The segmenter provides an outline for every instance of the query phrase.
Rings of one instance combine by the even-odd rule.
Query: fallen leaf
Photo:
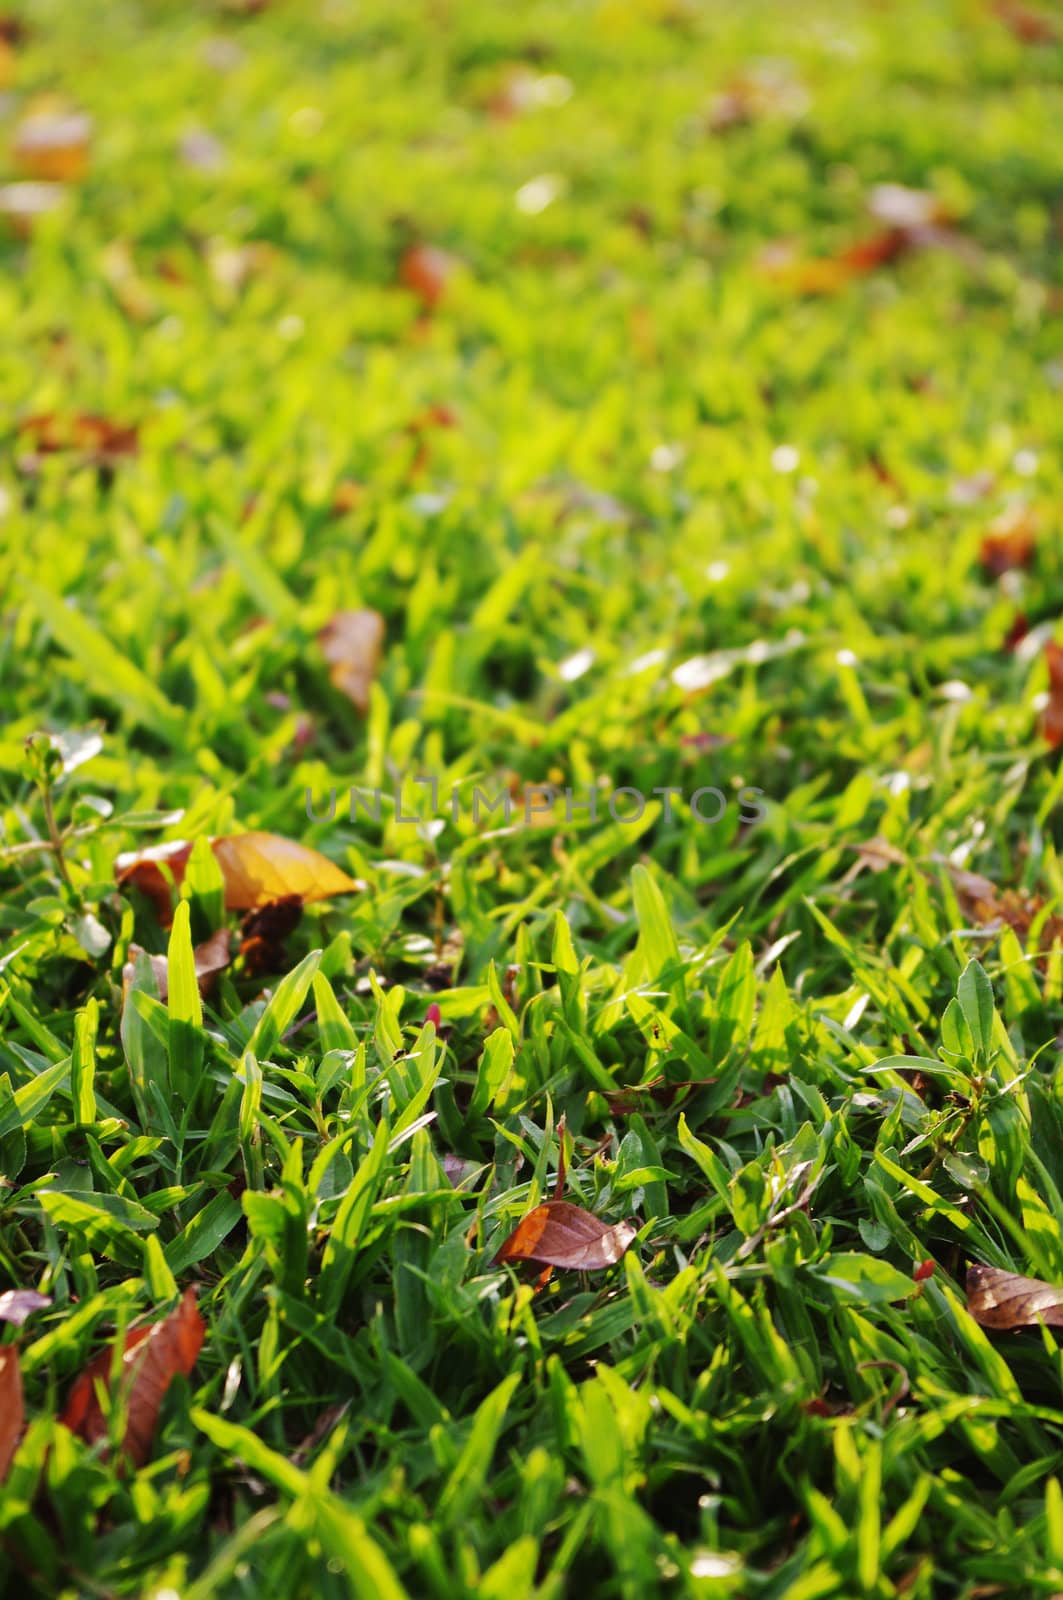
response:
[[[32,108],[16,130],[13,151],[16,163],[33,179],[48,182],[76,182],[87,173],[92,123],[88,115],[49,101],[42,101]]]
[[[988,577],[998,578],[1008,571],[1030,567],[1036,554],[1037,517],[1030,507],[1023,505],[1009,509],[992,523],[981,543],[979,560]]]
[[[330,680],[364,715],[368,709],[370,688],[376,675],[385,634],[384,618],[377,612],[369,609],[339,611],[318,635],[326,661],[330,664]]]
[[[1020,42],[1030,44],[1048,44],[1054,42],[1057,36],[1057,26],[1053,19],[1013,0],[997,0],[992,8],[995,15]]]
[[[415,442],[416,450],[408,470],[408,476],[412,478],[423,472],[431,460],[431,448],[427,435],[435,429],[450,429],[457,426],[457,417],[449,407],[437,403],[429,406],[415,416],[407,423],[404,431]]]
[[[346,478],[338,482],[334,491],[330,509],[333,516],[342,516],[356,509],[364,500],[366,491],[363,484],[354,479]]]
[[[795,292],[813,295],[837,293],[853,279],[867,274],[918,249],[946,245],[955,250],[962,248],[959,236],[951,231],[952,216],[933,194],[886,182],[871,189],[867,207],[873,219],[881,225],[878,231],[860,238],[830,257],[801,258],[785,243],[773,246],[761,256],[761,268]]]
[[[298,893],[282,897],[248,913],[241,923],[241,943],[239,953],[243,961],[245,976],[251,976],[282,969],[285,960],[284,940],[297,925],[302,915],[303,899]]]
[[[23,1289],[15,1289],[0,1294],[0,1321],[5,1321],[19,1327],[36,1311],[46,1308],[52,1304],[52,1298],[33,1290]]]
[[[525,1260],[553,1266],[582,1270],[601,1270],[619,1261],[638,1231],[626,1222],[608,1225],[583,1208],[565,1201],[552,1200],[540,1204],[529,1213],[506,1240],[494,1258],[494,1264]]]
[[[36,456],[67,451],[79,451],[97,463],[112,464],[119,458],[135,455],[139,447],[138,429],[136,425],[121,425],[97,413],[80,413],[66,417],[50,412],[24,417],[18,425],[19,438]]]
[[[400,259],[398,277],[401,284],[415,294],[427,309],[432,310],[440,303],[456,267],[455,258],[440,248],[426,244],[415,244],[407,248]]]
[[[253,910],[295,894],[305,903],[363,889],[365,884],[352,878],[321,853],[282,836],[264,832],[252,831],[209,840],[224,879],[226,909]],[[116,881],[120,887],[135,887],[153,901],[163,927],[172,922],[172,896],[162,868],[171,872],[176,888],[180,886],[192,848],[191,841],[174,841],[142,851],[122,854],[116,860]]]
[[[1005,1330],[1036,1325],[1039,1321],[1054,1326],[1063,1326],[1063,1288],[1004,1270],[974,1263],[968,1269],[966,1286],[969,1314],[982,1326]]]
[[[955,866],[943,858],[936,858],[948,870],[962,910],[973,924],[986,928],[1011,927],[1023,944],[1027,943],[1034,921],[1044,913],[1045,902],[1042,896],[1015,889],[1001,889],[986,877]],[[1044,918],[1039,929],[1039,942],[1043,950],[1049,951],[1056,939],[1063,940],[1063,917],[1053,914]]]
[[[729,81],[710,103],[706,121],[711,132],[720,133],[758,121],[768,116],[798,117],[807,110],[809,98],[806,90],[791,74],[784,64],[764,62],[752,66]]]
[[[14,231],[21,236],[27,236],[33,220],[56,210],[62,205],[65,193],[61,185],[50,183],[23,181],[3,185],[0,189],[0,213],[9,218]]]
[[[24,1425],[24,1414],[21,1376],[17,1348],[12,1345],[0,1346],[0,1483],[5,1480],[21,1437]]]
[[[161,924],[165,927],[172,923],[173,909],[171,888],[163,869],[172,876],[174,887],[179,889],[192,848],[192,841],[177,840],[150,847],[140,852],[129,852],[118,855],[115,864],[116,883],[119,887],[136,889],[152,901]]]
[[[193,949],[195,973],[200,994],[205,996],[210,992],[218,974],[230,964],[230,934],[227,928],[222,927]],[[168,1000],[168,959],[166,955],[150,954],[149,958],[155,975],[160,1000],[164,1003]],[[127,993],[133,981],[136,957],[145,952],[137,943],[129,943],[129,959],[123,968],[123,995]]]
[[[120,1381],[126,1396],[126,1428],[121,1450],[138,1468],[148,1459],[163,1399],[175,1375],[190,1375],[204,1339],[205,1327],[196,1302],[196,1290],[187,1289],[177,1309],[163,1320],[131,1331],[126,1335],[120,1370]],[[113,1356],[111,1347],[93,1359],[74,1383],[60,1420],[90,1446],[108,1438],[110,1428],[97,1394],[97,1382],[109,1386]]]
[[[1063,744],[1063,646],[1054,640],[1049,640],[1045,647],[1045,659],[1049,680],[1049,700],[1041,715],[1040,732],[1053,749]]]

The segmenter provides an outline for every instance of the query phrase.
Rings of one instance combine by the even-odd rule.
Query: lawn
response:
[[[1063,16],[1038,0],[528,0],[28,0],[0,21],[0,707],[0,1591],[21,1597],[710,1600],[974,1600],[1063,1594],[1063,830],[1063,455]]]

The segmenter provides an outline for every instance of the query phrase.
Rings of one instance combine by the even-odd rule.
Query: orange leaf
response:
[[[42,102],[36,109],[32,109],[16,130],[14,145],[15,160],[31,178],[43,181],[67,182],[80,180],[87,172],[89,145],[92,128],[91,119],[85,114],[54,104]]]
[[[369,609],[339,611],[318,635],[326,661],[330,664],[330,681],[364,714],[368,709],[370,688],[376,674],[385,634],[384,618],[377,612]]]
[[[278,835],[262,832],[249,832],[213,839],[211,845],[225,880],[226,907],[230,909],[251,910],[292,895],[299,895],[304,904],[363,889],[365,885],[352,877],[319,852]]]
[[[126,1398],[126,1429],[121,1449],[138,1468],[146,1461],[151,1448],[163,1399],[175,1375],[190,1375],[204,1339],[205,1327],[196,1302],[196,1290],[187,1289],[177,1309],[163,1320],[128,1332],[121,1359],[120,1379]],[[60,1420],[87,1443],[94,1444],[108,1437],[109,1427],[97,1395],[97,1381],[109,1385],[113,1355],[112,1349],[106,1349],[90,1362],[74,1384]]]
[[[11,1344],[0,1347],[0,1482],[4,1482],[21,1436],[24,1425],[24,1413],[21,1377],[17,1348]]]
[[[264,832],[252,831],[209,840],[225,882],[225,904],[228,909],[251,910],[296,894],[306,903],[365,888],[363,883],[352,878],[321,853],[282,836]],[[163,927],[172,921],[171,894],[159,864],[169,870],[179,888],[193,846],[190,841],[173,841],[147,850],[120,855],[116,862],[116,880],[119,886],[134,886],[153,901]]]
[[[1063,1326],[1063,1288],[997,1268],[976,1264],[968,1267],[967,1280],[968,1312],[982,1326],[1004,1330],[1036,1325],[1039,1321],[1054,1326]]]
[[[579,1206],[559,1200],[541,1203],[527,1215],[504,1243],[494,1259],[496,1264],[512,1261],[527,1260],[553,1266],[583,1270],[602,1269],[619,1261],[638,1231],[628,1223],[622,1222],[610,1226]]]

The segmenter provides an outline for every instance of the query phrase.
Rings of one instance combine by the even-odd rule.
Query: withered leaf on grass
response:
[[[793,77],[785,63],[756,63],[730,80],[711,102],[707,114],[707,125],[712,133],[721,133],[772,116],[798,118],[808,109],[809,97],[802,84]]]
[[[68,182],[80,180],[87,172],[92,123],[87,115],[55,101],[42,99],[29,112],[16,131],[14,143],[14,156],[17,163],[31,178],[43,181]]]
[[[206,996],[213,988],[215,977],[230,964],[230,936],[227,928],[222,927],[193,949],[195,973],[200,994]],[[164,1003],[168,1000],[168,957],[160,954],[150,954],[149,958],[155,975],[160,1000]],[[136,956],[144,952],[141,946],[131,942],[129,949],[129,959],[123,969],[123,989],[126,993],[133,982]]]
[[[5,1321],[15,1326],[22,1326],[29,1316],[38,1310],[45,1309],[53,1303],[51,1297],[33,1290],[23,1289],[13,1289],[0,1294],[0,1321]]]
[[[239,953],[243,960],[245,975],[255,975],[280,969],[284,962],[284,939],[295,929],[301,917],[303,904],[301,895],[293,894],[281,898],[247,914],[240,926],[241,942]]]
[[[977,1322],[986,1327],[1005,1330],[1035,1325],[1039,1322],[1063,1327],[1063,1288],[997,1268],[975,1264],[968,1267],[967,1280],[968,1311]]]
[[[384,618],[372,609],[357,609],[338,612],[318,635],[326,661],[330,664],[330,680],[363,714],[368,710],[370,689],[376,675],[385,634]]]
[[[456,266],[455,260],[448,252],[429,244],[413,244],[405,251],[399,263],[398,276],[401,284],[415,294],[428,311],[434,309],[442,299]]]
[[[619,1261],[636,1235],[636,1229],[625,1221],[610,1226],[581,1207],[565,1201],[553,1200],[540,1204],[529,1213],[506,1240],[494,1258],[495,1264],[525,1260],[558,1267],[582,1270],[601,1270]]]
[[[68,416],[47,412],[24,417],[18,425],[19,437],[36,456],[66,451],[79,451],[93,461],[111,463],[122,457],[134,456],[140,448],[137,425],[119,424],[100,414],[84,412]]]
[[[914,250],[944,245],[956,250],[963,248],[960,236],[950,229],[951,217],[933,194],[888,182],[873,188],[867,207],[879,230],[852,242],[831,256],[805,259],[780,246],[772,247],[761,262],[769,274],[796,292],[811,295],[838,293],[852,280],[906,256]]]
[[[0,1483],[5,1479],[23,1431],[24,1417],[21,1376],[17,1348],[11,1344],[0,1347]]]
[[[1010,509],[994,520],[988,529],[980,547],[980,563],[988,576],[996,578],[1011,570],[1029,567],[1033,562],[1036,552],[1037,519],[1030,506],[1018,506]]]
[[[997,0],[992,9],[998,18],[1020,42],[1028,44],[1050,44],[1058,37],[1057,23],[1045,12],[1036,11],[1015,0]]]
[[[264,832],[253,831],[210,839],[210,845],[224,877],[226,908],[236,910],[251,910],[295,894],[307,903],[362,889],[365,884],[351,877],[321,853],[282,836]],[[152,901],[164,927],[172,921],[171,891],[161,867],[167,868],[179,888],[192,850],[192,841],[172,841],[146,850],[120,855],[116,862],[116,881],[120,887],[135,887]]]
[[[177,1309],[161,1321],[132,1330],[126,1336],[120,1366],[120,1380],[126,1400],[126,1427],[121,1450],[138,1468],[146,1461],[151,1448],[163,1399],[175,1375],[190,1375],[204,1339],[205,1327],[197,1306],[195,1289],[187,1289]],[[110,1429],[97,1393],[97,1382],[109,1387],[113,1356],[112,1348],[107,1348],[91,1361],[74,1384],[60,1420],[90,1445],[107,1439]]]
[[[1063,939],[1063,918],[1056,914],[1046,914],[1046,903],[1043,897],[1020,889],[1001,889],[987,877],[956,866],[943,858],[935,857],[948,871],[964,914],[976,925],[988,928],[1009,926],[1024,944],[1029,937],[1034,924],[1039,918],[1038,941],[1043,950],[1049,950],[1057,938]]]

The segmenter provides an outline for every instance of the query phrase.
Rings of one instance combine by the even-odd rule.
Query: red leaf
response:
[[[1045,647],[1045,658],[1049,679],[1049,701],[1041,715],[1040,728],[1043,736],[1052,748],[1058,748],[1063,742],[1063,647],[1054,640],[1049,640]]]
[[[24,1417],[21,1377],[17,1348],[12,1345],[0,1346],[0,1483],[5,1479],[23,1431]]]
[[[1063,1326],[1063,1288],[997,1268],[974,1264],[968,1268],[967,1281],[968,1310],[975,1321],[986,1327],[1005,1330],[1036,1325],[1039,1321],[1054,1326]]]
[[[1014,652],[1019,643],[1029,634],[1029,621],[1024,612],[1017,612],[1014,617],[1001,646],[1007,652]]]
[[[595,1270],[607,1267],[619,1261],[638,1231],[628,1223],[623,1222],[610,1226],[579,1206],[561,1200],[552,1200],[539,1205],[528,1214],[504,1243],[494,1259],[495,1265],[510,1261],[528,1260],[548,1265],[581,1270]]]
[[[121,1449],[138,1468],[146,1461],[151,1448],[163,1399],[174,1376],[190,1374],[203,1342],[205,1329],[196,1301],[195,1288],[186,1291],[177,1309],[163,1320],[131,1331],[126,1335],[119,1376],[126,1395],[126,1429]],[[109,1426],[97,1396],[97,1381],[109,1386],[113,1355],[109,1347],[92,1360],[75,1382],[60,1420],[90,1445],[109,1438]]]

